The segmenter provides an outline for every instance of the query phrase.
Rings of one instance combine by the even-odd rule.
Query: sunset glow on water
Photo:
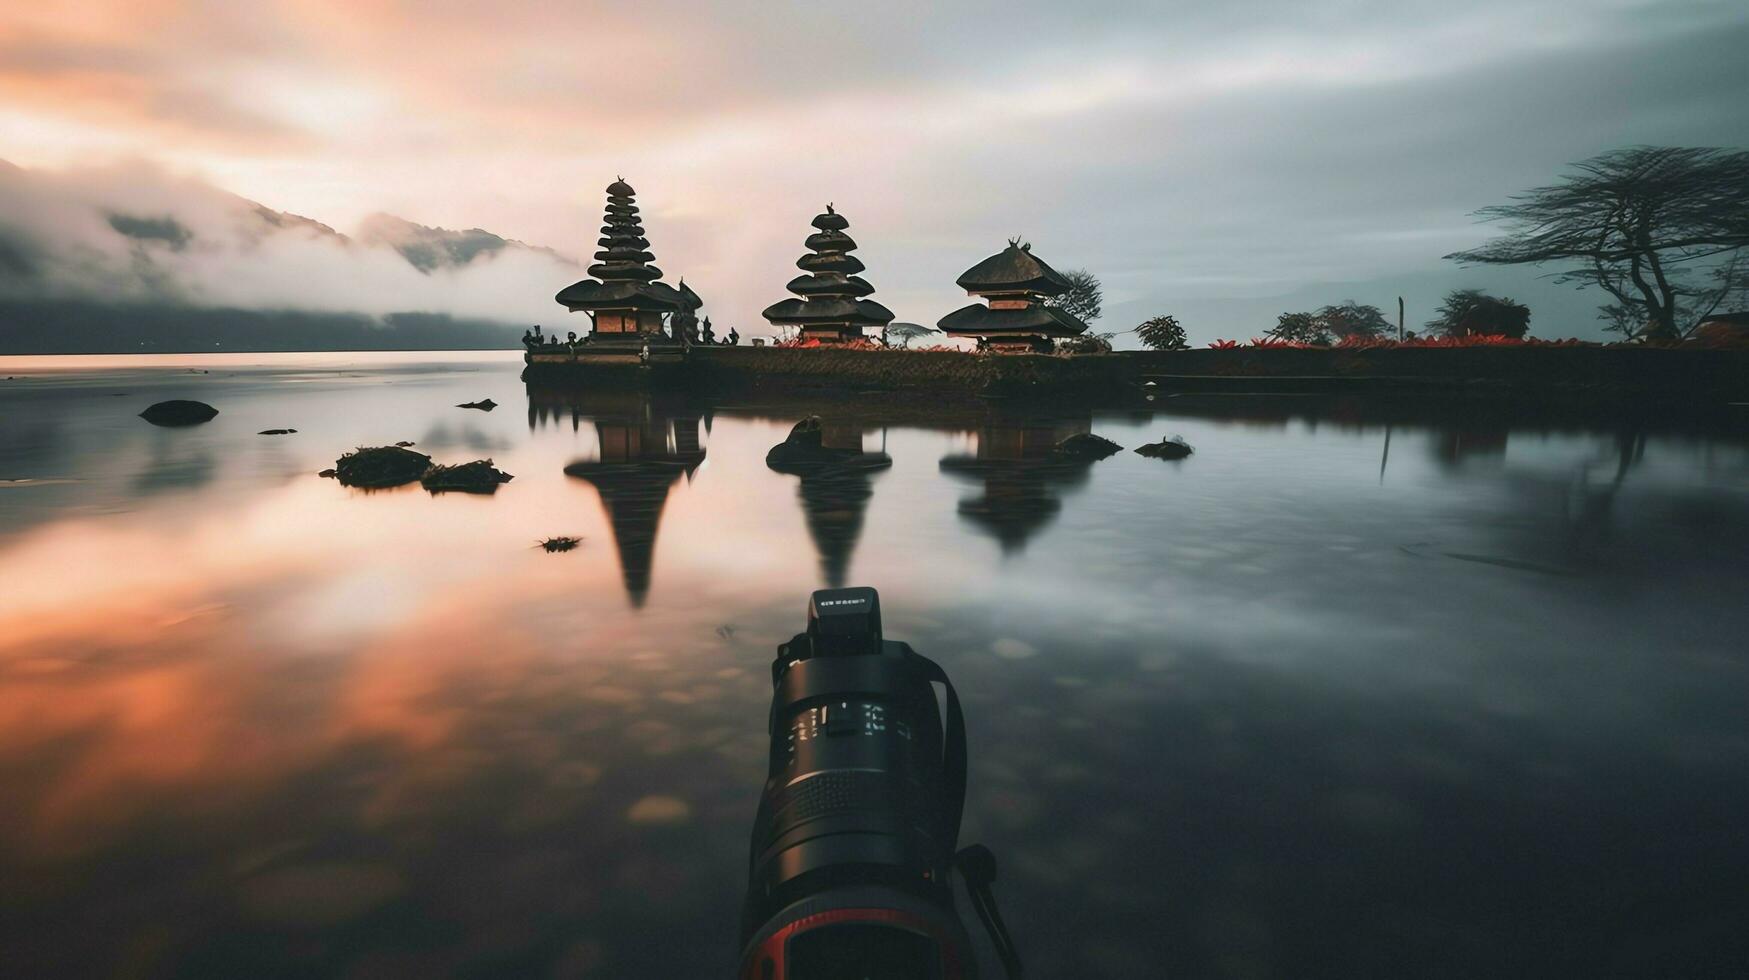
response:
[[[0,946],[22,975],[724,975],[732,961],[748,831],[763,774],[772,651],[799,628],[806,595],[835,577],[881,589],[888,630],[944,663],[968,702],[973,761],[965,837],[999,853],[1003,909],[1038,976],[1332,975],[1434,955],[1461,974],[1535,974],[1571,964],[1679,962],[1700,946],[1619,912],[1679,887],[1715,898],[1720,949],[1749,856],[1734,828],[1746,796],[1744,546],[1749,543],[1749,448],[1702,431],[1456,424],[1421,415],[1390,423],[1319,401],[1167,402],[1155,413],[1014,418],[996,410],[907,426],[834,419],[894,461],[859,488],[825,488],[768,470],[763,455],[809,407],[709,405],[651,396],[530,396],[508,355],[250,355],[134,361],[6,361],[0,402],[0,638]],[[491,497],[352,491],[314,475],[349,448],[401,440],[445,463],[487,457],[516,478]],[[1198,452],[1179,465],[1122,453],[1075,474],[1040,479],[1013,465],[1031,439],[1089,429],[1129,447],[1181,432]],[[566,477],[563,468],[633,444],[673,457],[696,440],[704,459],[636,486]],[[199,396],[222,414],[194,429],[157,429],[134,416],[146,403]],[[550,555],[534,545],[557,533],[582,537],[578,551]],[[1584,948],[1533,940],[1557,920]],[[488,396],[502,406],[487,414],[451,407]]]

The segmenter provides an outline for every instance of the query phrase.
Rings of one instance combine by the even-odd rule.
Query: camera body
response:
[[[976,967],[967,936],[953,906],[951,879],[965,791],[965,734],[957,697],[939,667],[904,644],[882,637],[879,596],[871,587],[816,591],[809,604],[807,630],[780,647],[772,666],[774,695],[769,721],[771,744],[768,773],[751,840],[748,894],[743,915],[742,980],[871,980],[975,977]],[[934,688],[939,682],[948,692],[945,721]]]

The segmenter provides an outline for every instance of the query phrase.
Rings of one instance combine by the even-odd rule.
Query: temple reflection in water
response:
[[[633,607],[642,608],[650,590],[657,533],[670,490],[683,477],[690,479],[707,456],[701,440],[701,427],[709,426],[701,410],[689,406],[683,399],[649,391],[534,392],[530,392],[530,428],[570,420],[574,431],[586,417],[595,426],[598,445],[596,458],[575,460],[563,468],[566,475],[590,483],[596,489],[613,535],[625,589]]]
[[[841,418],[820,421],[820,457],[811,465],[788,465],[767,461],[771,469],[799,477],[798,498],[804,512],[808,531],[819,557],[822,580],[830,588],[844,587],[855,547],[861,535],[868,505],[873,495],[872,477],[891,464],[885,453],[863,453],[865,426],[861,420]]]
[[[1056,491],[1085,483],[1092,463],[1065,459],[1052,452],[1059,442],[1071,436],[1091,432],[1091,414],[1033,416],[1000,414],[990,417],[978,428],[976,453],[945,456],[938,465],[942,473],[983,481],[983,495],[962,499],[957,508],[962,519],[998,540],[1004,553],[1015,553],[1053,520],[1063,505]]]

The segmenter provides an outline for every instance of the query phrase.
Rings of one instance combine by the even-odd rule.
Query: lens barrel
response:
[[[847,927],[858,923],[857,914],[881,911],[904,919],[862,922],[965,948],[949,885],[964,791],[964,729],[951,688],[946,732],[933,685],[947,680],[938,667],[905,644],[881,636],[879,597],[872,588],[815,591],[809,604],[807,630],[780,647],[772,668],[775,688],[769,723],[771,739],[768,773],[753,831],[742,940],[748,951],[799,922]],[[958,961],[946,976],[965,976]]]

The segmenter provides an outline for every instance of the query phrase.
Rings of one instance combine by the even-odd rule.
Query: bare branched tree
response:
[[[1560,263],[1566,267],[1551,275],[1557,281],[1598,285],[1613,298],[1600,312],[1613,330],[1655,341],[1672,341],[1685,335],[1725,302],[1749,297],[1749,260],[1741,257],[1749,242],[1749,152],[1706,148],[1641,147],[1621,149],[1577,164],[1559,183],[1526,191],[1509,202],[1477,211],[1486,220],[1505,222],[1510,233],[1479,248],[1446,256],[1463,263],[1528,264]]]

